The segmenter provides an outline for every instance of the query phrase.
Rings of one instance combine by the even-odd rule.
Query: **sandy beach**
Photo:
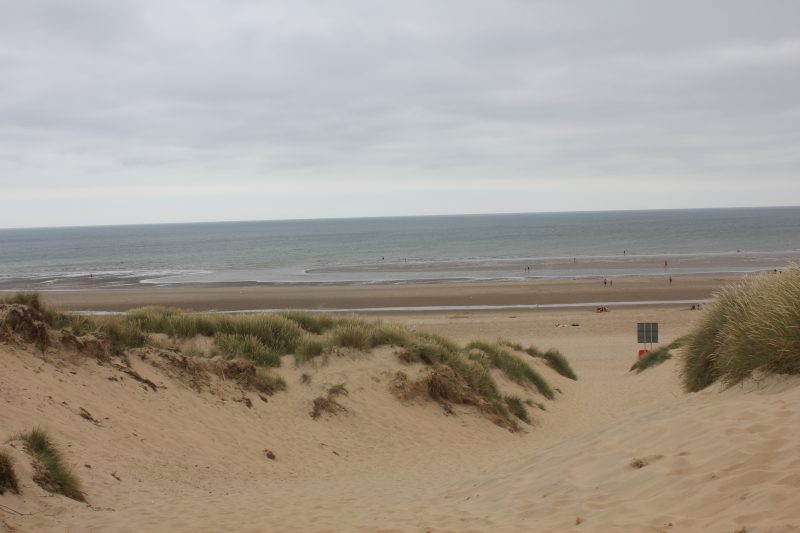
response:
[[[642,306],[598,314],[589,309],[520,310],[460,313],[399,313],[381,318],[447,336],[462,344],[479,337],[561,349],[579,376],[575,382],[558,375],[539,361],[530,362],[558,391],[551,402],[498,376],[503,387],[543,405],[521,433],[511,433],[462,406],[449,415],[433,402],[401,402],[389,392],[396,371],[415,372],[398,361],[391,347],[347,354],[298,368],[288,356],[279,370],[289,389],[263,400],[222,381],[200,392],[149,359],[130,358],[132,368],[158,385],[155,392],[108,366],[64,350],[40,354],[32,347],[0,343],[0,440],[35,425],[48,428],[83,481],[89,505],[48,494],[33,483],[24,483],[22,496],[0,495],[0,531],[431,531],[653,531],[778,532],[800,529],[798,460],[795,447],[800,389],[795,378],[775,378],[722,391],[717,387],[692,395],[681,392],[674,359],[638,375],[627,371],[636,358],[635,322],[659,321],[664,344],[686,333],[704,314],[679,307]],[[345,383],[350,394],[341,401],[348,413],[317,420],[308,416],[312,398],[335,383]],[[15,442],[0,446],[12,454],[27,480],[30,461]],[[80,417],[83,408],[95,421]],[[276,460],[264,458],[268,448]]]
[[[147,305],[168,305],[196,311],[216,310],[225,311],[270,309],[369,309],[442,306],[455,307],[486,306],[525,306],[588,303],[675,301],[701,301],[709,298],[714,290],[723,284],[742,279],[742,275],[714,275],[674,277],[672,284],[667,277],[628,277],[611,280],[611,285],[605,285],[602,279],[512,281],[498,282],[317,285],[268,285],[234,284],[224,286],[203,284],[177,287],[156,287],[140,286],[122,289],[97,289],[74,291],[44,291],[48,301],[66,310],[87,311],[122,311]]]

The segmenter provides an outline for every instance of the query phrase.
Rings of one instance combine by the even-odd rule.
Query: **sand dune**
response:
[[[799,381],[775,378],[725,391],[714,389],[691,395],[681,393],[673,360],[639,375],[627,373],[637,347],[631,326],[638,320],[659,319],[666,342],[686,332],[700,312],[655,308],[622,310],[600,315],[580,310],[545,313],[403,315],[396,318],[414,327],[438,332],[464,342],[474,337],[497,338],[562,349],[580,377],[575,383],[534,362],[561,393],[541,411],[533,409],[534,424],[521,433],[510,433],[463,406],[451,417],[433,402],[400,403],[388,390],[398,368],[413,373],[386,349],[329,358],[329,363],[297,368],[287,357],[280,371],[290,385],[288,391],[263,399],[228,382],[214,382],[199,393],[180,378],[136,357],[132,367],[159,385],[156,392],[110,367],[63,351],[42,356],[32,348],[0,344],[0,438],[4,442],[16,432],[38,425],[48,428],[83,481],[89,506],[47,493],[30,481],[30,460],[17,441],[0,445],[15,458],[23,481],[23,495],[0,495],[0,531],[721,531],[792,531],[800,529],[800,457],[797,446]],[[337,383],[345,383],[350,394],[339,399],[349,412],[311,420],[311,400]],[[98,424],[80,417],[80,407],[90,412]],[[303,372],[311,376],[311,384],[300,383]]]

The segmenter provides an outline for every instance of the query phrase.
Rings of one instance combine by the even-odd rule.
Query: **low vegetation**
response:
[[[34,475],[33,480],[44,489],[50,492],[61,494],[69,498],[82,502],[86,502],[78,477],[65,464],[62,456],[50,437],[45,431],[39,428],[35,428],[28,432],[17,436],[23,441],[25,451],[32,455],[34,459]]]
[[[545,352],[542,352],[533,346],[523,350],[531,356],[543,359],[549,366],[562,376],[572,380],[577,380],[577,376],[564,356],[557,349],[550,349]]]
[[[316,420],[325,413],[330,414],[336,414],[346,412],[348,410],[335,399],[340,396],[346,396],[349,394],[344,383],[332,386],[328,389],[326,395],[315,398],[312,403],[312,410],[309,415]]]
[[[214,373],[228,379],[233,371],[238,384],[271,394],[286,388],[285,381],[267,369],[280,366],[283,355],[292,355],[297,366],[353,350],[367,352],[380,346],[392,346],[400,361],[409,364],[420,363],[430,368],[423,384],[427,395],[444,405],[448,402],[474,405],[504,427],[514,427],[514,418],[530,422],[524,400],[513,396],[504,396],[492,376],[493,369],[497,369],[512,381],[536,391],[547,399],[554,398],[553,390],[544,378],[527,363],[523,351],[542,359],[559,373],[575,380],[575,376],[565,358],[556,349],[541,353],[533,347],[526,350],[519,344],[501,340],[496,343],[475,341],[464,347],[438,335],[414,330],[399,324],[370,321],[353,316],[299,312],[236,314],[193,313],[170,307],[151,306],[135,309],[123,314],[89,318],[59,313],[47,307],[37,293],[19,293],[7,301],[29,306],[49,324],[60,324],[74,332],[88,333],[109,342],[123,355],[128,348],[152,347],[179,351],[183,357],[207,362],[190,364],[199,369],[205,365]],[[316,400],[312,416],[338,410],[336,398],[342,392],[330,391]],[[256,364],[257,370],[219,365],[226,359],[228,365],[238,365],[242,359]],[[310,384],[311,376],[303,373],[301,383]],[[218,354],[223,358],[207,359]]]
[[[509,395],[504,398],[510,412],[525,423],[530,424],[531,420],[528,411],[523,402],[519,397]]]
[[[4,494],[6,490],[19,495],[19,484],[13,466],[13,458],[5,452],[0,451],[0,495]]]
[[[259,338],[253,335],[245,334],[239,334],[217,333],[214,338],[214,344],[222,353],[229,357],[239,357],[251,360],[258,366],[273,367],[279,367],[281,362],[280,354],[267,347]]]
[[[510,379],[520,384],[532,384],[537,388],[540,393],[548,399],[552,399],[554,394],[552,389],[543,377],[520,358],[513,355],[503,349],[497,344],[493,344],[481,341],[473,341],[467,345],[466,349],[469,351],[475,350],[485,355],[491,366],[497,368],[501,371]]]
[[[330,314],[322,313],[296,312],[285,312],[280,315],[297,324],[302,329],[307,332],[320,335],[331,329],[335,324],[335,320]]]
[[[649,368],[659,365],[672,358],[669,346],[660,346],[649,352],[640,359],[635,362],[631,367],[629,371],[636,371],[637,374]]]
[[[727,286],[716,293],[713,303],[707,307],[702,322],[685,338],[681,358],[681,374],[684,387],[689,392],[701,390],[718,380],[727,386],[739,383],[757,371],[778,374],[800,374],[800,267],[793,265],[779,274],[762,274],[735,285]]]

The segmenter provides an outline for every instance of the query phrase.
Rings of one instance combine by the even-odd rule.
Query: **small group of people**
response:
[[[603,284],[605,285],[603,286],[613,286],[613,279],[611,280],[607,279],[609,278],[604,278]]]
[[[597,306],[596,309],[596,313],[598,313],[609,312],[609,308],[606,306]]]

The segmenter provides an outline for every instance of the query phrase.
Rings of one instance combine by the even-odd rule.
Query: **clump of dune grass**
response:
[[[347,411],[348,410],[335,399],[339,396],[346,396],[349,394],[345,384],[343,383],[331,386],[327,391],[326,395],[315,398],[312,403],[312,410],[310,413],[311,419],[318,419],[323,413],[334,414]]]
[[[15,494],[19,494],[19,484],[13,466],[13,458],[5,452],[0,451],[0,495],[4,494],[5,491],[8,490]]]
[[[24,443],[24,449],[35,458],[33,480],[44,489],[50,492],[57,493],[78,501],[86,502],[78,477],[64,463],[62,456],[50,437],[45,431],[39,428],[35,428],[18,436]]]
[[[39,292],[28,292],[22,291],[5,298],[0,303],[8,304],[16,304],[23,305],[35,310],[46,317],[55,312],[44,303]]]
[[[372,324],[369,333],[369,343],[371,347],[386,346],[398,346],[403,347],[410,343],[413,337],[412,332],[402,325],[396,324],[386,324],[380,321]]]
[[[199,335],[210,337],[220,335],[232,335],[256,338],[270,353],[287,354],[294,350],[302,337],[302,330],[295,322],[279,314],[262,313],[230,315],[215,315],[199,313],[191,313],[175,308],[151,306],[132,310],[122,317],[112,317],[118,321],[129,324],[143,333],[163,333],[169,336],[189,338]]]
[[[59,311],[44,302],[39,292],[30,292],[22,291],[0,300],[0,304],[16,304],[25,306],[36,312],[44,323],[51,327],[61,329],[67,329],[76,334],[81,334],[89,331],[91,327],[91,323],[79,315],[64,313]]]
[[[217,332],[242,335],[251,335],[258,338],[266,347],[280,354],[288,354],[293,352],[302,337],[302,331],[298,325],[290,320],[279,315],[263,313],[245,314],[225,317],[217,323]]]
[[[98,330],[110,343],[119,349],[139,347],[146,345],[147,341],[147,336],[143,330],[135,324],[121,319],[117,317],[96,317],[94,320]]]
[[[287,385],[285,381],[282,377],[275,375],[263,368],[258,368],[250,384],[258,391],[271,395],[279,391],[284,391],[287,389]]]
[[[682,348],[681,373],[684,386],[687,391],[701,390],[717,380],[728,386],[739,383],[757,371],[778,374],[800,374],[800,267],[793,265],[780,274],[763,274],[717,291],[713,303],[706,307],[704,319],[687,337]]]
[[[332,329],[328,341],[331,346],[351,348],[363,351],[367,351],[371,348],[370,337],[370,325],[362,321],[349,320],[342,322]]]
[[[325,349],[325,345],[320,341],[313,339],[303,339],[298,345],[293,354],[297,365],[310,361],[324,353]]]
[[[281,315],[295,323],[306,332],[317,334],[321,334],[331,329],[335,324],[335,320],[330,314],[324,313],[313,313],[297,311],[282,312]]]
[[[302,373],[300,377],[300,379],[301,383],[307,385],[311,384],[312,379],[310,375],[307,373]]]
[[[506,395],[504,400],[510,412],[525,423],[530,424],[531,422],[530,416],[526,407],[520,398],[512,395]]]
[[[637,374],[649,368],[659,365],[672,358],[669,346],[660,346],[645,355],[634,363],[631,367],[629,371],[636,371]]]
[[[682,347],[687,343],[688,339],[688,335],[684,335],[684,336],[677,338],[674,340],[669,344],[666,346],[671,350],[675,350]]]
[[[521,359],[500,348],[497,344],[493,344],[482,341],[473,341],[467,345],[466,350],[478,350],[485,354],[492,366],[499,369],[510,379],[521,384],[529,383],[534,385],[540,393],[548,399],[552,399],[554,395],[553,391],[545,379]]]
[[[555,349],[550,349],[545,352],[541,352],[536,346],[531,346],[522,351],[524,351],[531,356],[545,360],[548,365],[561,375],[572,380],[577,380],[577,376],[571,367],[565,356]]]
[[[422,332],[417,332],[409,339],[400,355],[401,360],[405,362],[421,362],[430,365],[438,363],[446,363],[456,357],[461,350],[459,346],[448,339],[438,335]]]
[[[517,351],[524,351],[524,349],[522,345],[518,343],[510,341],[506,339],[498,339],[497,344],[510,348]]]
[[[257,366],[276,367],[280,366],[280,355],[263,344],[259,338],[253,335],[217,334],[214,338],[215,345],[224,356],[231,358],[241,357],[253,361]]]

